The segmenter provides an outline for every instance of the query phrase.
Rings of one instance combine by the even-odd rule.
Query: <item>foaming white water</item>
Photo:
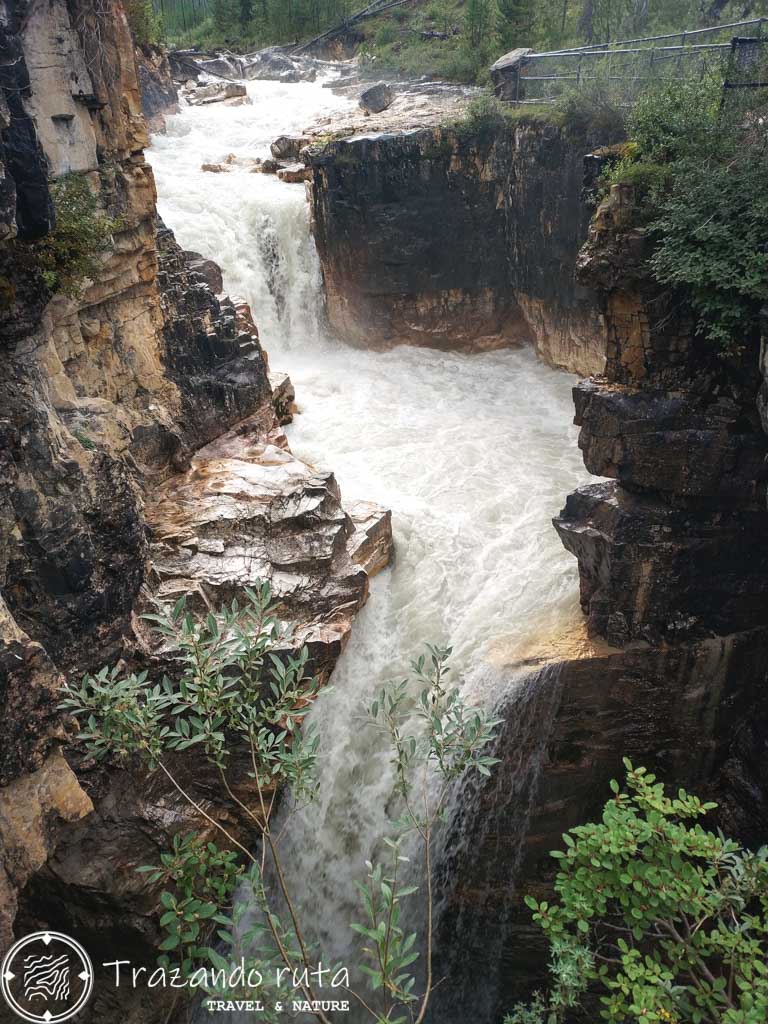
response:
[[[576,565],[562,548],[549,521],[569,491],[586,479],[572,426],[571,377],[544,367],[526,349],[467,356],[409,347],[380,354],[343,347],[324,335],[320,271],[311,238],[304,188],[240,169],[217,175],[200,171],[202,162],[219,162],[228,154],[264,157],[274,136],[299,132],[320,113],[349,104],[317,84],[285,85],[249,83],[253,106],[193,108],[170,120],[168,136],[156,138],[150,156],[157,177],[161,213],[182,244],[217,260],[224,270],[227,290],[249,300],[273,366],[292,374],[301,411],[288,435],[296,455],[334,470],[345,496],[376,500],[392,509],[396,548],[395,565],[373,582],[371,599],[334,674],[334,689],[320,697],[311,714],[323,738],[319,801],[291,819],[282,843],[304,921],[320,942],[325,962],[350,955],[353,876],[359,875],[377,837],[387,833],[392,787],[389,753],[371,730],[360,728],[359,707],[387,678],[400,676],[424,641],[453,644],[456,675],[474,699],[496,702],[510,675],[494,662],[493,650],[512,650],[528,636],[546,635],[576,613]]]
[[[304,184],[289,185],[268,174],[256,173],[235,163],[221,173],[201,171],[202,164],[220,164],[231,154],[240,159],[270,157],[270,143],[280,135],[298,135],[314,119],[353,106],[352,102],[315,83],[284,84],[273,82],[246,83],[252,105],[231,108],[220,103],[185,108],[180,115],[167,117],[167,134],[154,136],[148,156],[157,180],[159,212],[185,248],[197,250],[223,267],[228,292],[248,299],[264,340],[289,345],[316,344],[320,335],[319,315],[320,271],[309,230]]]

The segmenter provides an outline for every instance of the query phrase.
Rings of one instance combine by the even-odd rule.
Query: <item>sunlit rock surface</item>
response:
[[[233,594],[260,569],[272,577],[287,616],[297,611],[302,635],[315,644],[318,663],[329,672],[367,592],[365,540],[344,511],[332,475],[320,475],[288,454],[279,426],[292,414],[294,398],[291,382],[278,374],[273,392],[267,360],[248,306],[223,295],[220,270],[196,254],[183,252],[156,217],[154,179],[142,153],[147,141],[133,47],[124,13],[116,2],[105,17],[84,0],[33,7],[16,0],[4,5],[0,57],[9,70],[2,80],[0,170],[0,702],[4,728],[0,754],[0,953],[15,932],[59,926],[106,955],[130,950],[144,964],[157,957],[156,896],[134,868],[155,859],[175,831],[201,828],[159,775],[95,766],[67,747],[70,768],[58,751],[68,738],[57,704],[62,680],[122,659],[129,667],[152,666],[138,614],[156,603],[182,567],[197,595]],[[53,222],[47,178],[72,171],[85,174],[107,214],[118,222],[95,281],[85,281],[80,295],[52,297],[33,254],[18,247],[48,232]],[[124,995],[122,1005],[91,1002],[84,1022],[122,1017],[140,1024],[168,1017],[161,999]],[[249,450],[210,452],[202,470],[195,454],[245,420]],[[193,763],[185,771],[202,802],[208,799],[210,779],[196,779]],[[215,538],[233,548],[216,566]],[[210,803],[212,811],[228,821],[232,809]]]
[[[387,565],[391,554],[391,527],[389,513],[375,505],[354,505],[352,518],[342,508],[339,490],[332,474],[317,472],[288,452],[283,436],[262,437],[242,426],[197,452],[187,473],[167,482],[146,509],[154,540],[151,548],[152,572],[146,595],[149,602],[171,607],[182,593],[192,594],[199,608],[226,603],[261,580],[270,580],[281,617],[293,626],[293,643],[308,646],[316,667],[328,673],[349,635],[352,619],[367,598],[369,573]]]

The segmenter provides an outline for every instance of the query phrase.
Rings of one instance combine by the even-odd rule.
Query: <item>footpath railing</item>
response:
[[[765,86],[766,43],[768,39],[768,17],[669,34],[630,39],[546,52],[535,52],[523,49],[513,51],[498,60],[491,70],[497,95],[510,102],[541,103],[551,102],[565,90],[580,89],[596,81],[602,81],[629,104],[649,82],[672,81],[696,75],[703,76],[715,67],[722,67],[727,88],[759,88]]]

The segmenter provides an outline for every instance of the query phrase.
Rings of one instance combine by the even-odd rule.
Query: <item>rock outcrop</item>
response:
[[[86,0],[56,0],[38,7],[14,0],[3,8],[0,36],[2,148],[0,154],[0,702],[3,724],[0,762],[0,953],[15,933],[57,925],[97,949],[153,963],[157,938],[155,897],[135,867],[154,860],[176,830],[202,827],[156,775],[98,767],[70,756],[67,727],[56,707],[62,679],[119,660],[151,668],[154,654],[139,615],[187,586],[200,604],[232,595],[258,575],[270,577],[286,618],[295,614],[319,670],[328,674],[349,633],[351,621],[367,596],[367,576],[390,557],[391,532],[385,511],[344,512],[333,476],[316,472],[290,455],[279,425],[290,420],[294,395],[288,378],[271,372],[249,309],[223,295],[220,269],[195,253],[185,253],[156,217],[154,181],[142,152],[147,141],[131,37],[119,0],[104,9]],[[98,273],[70,295],[53,293],[34,244],[55,225],[48,176],[82,175],[115,227]],[[167,1017],[170,1006],[146,994],[96,995],[84,1020],[122,1018],[141,1024]],[[185,774],[210,811],[241,827],[231,809],[216,804],[192,763]]]
[[[354,136],[310,152],[313,171],[314,230],[328,294],[328,311],[332,325],[348,342],[383,347],[405,342],[447,348],[478,349],[531,342],[548,364],[584,373],[602,371],[607,334],[594,289],[575,280],[576,257],[586,235],[591,210],[583,199],[583,156],[590,142],[559,127],[523,122],[485,128],[464,126]]]
[[[136,60],[141,98],[142,112],[150,132],[159,132],[165,129],[164,115],[178,112],[178,93],[172,74],[170,62],[166,51],[160,47],[152,45],[136,47]]]
[[[609,339],[605,372],[573,389],[586,468],[610,480],[583,487],[570,496],[554,524],[564,544],[578,559],[584,624],[560,638],[540,638],[536,649],[519,653],[519,660],[500,669],[509,679],[509,696],[498,709],[504,720],[497,778],[477,792],[457,823],[451,872],[459,880],[448,893],[441,948],[462,948],[461,963],[446,959],[437,970],[457,972],[465,987],[461,1005],[479,1005],[495,1020],[535,987],[545,971],[548,949],[521,898],[525,892],[545,897],[557,866],[547,853],[562,846],[561,832],[598,815],[608,793],[608,780],[622,777],[622,755],[653,769],[672,787],[682,785],[720,805],[710,823],[754,847],[768,838],[767,756],[768,578],[765,456],[768,444],[758,413],[758,337],[735,353],[719,352],[697,334],[682,297],[656,285],[645,268],[649,240],[626,216],[633,197],[616,188],[598,212],[578,261],[579,279],[599,297]],[[500,972],[489,985],[487,935],[496,935]],[[435,1020],[455,1021],[436,993]]]
[[[232,82],[217,82],[204,84],[185,90],[184,95],[187,102],[192,105],[206,105],[211,103],[239,101],[248,103],[246,88],[242,83]]]

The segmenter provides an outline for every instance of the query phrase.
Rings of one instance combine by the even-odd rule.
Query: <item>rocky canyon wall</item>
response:
[[[314,230],[326,285],[329,317],[334,330],[351,343],[382,347],[404,343],[473,350],[530,342],[548,364],[586,374],[603,370],[606,328],[594,290],[575,279],[576,256],[586,237],[591,210],[584,198],[584,155],[595,145],[612,139],[590,139],[554,125],[522,122],[487,128],[451,127],[357,137],[330,143],[312,157]]]
[[[271,373],[248,307],[223,295],[219,268],[182,249],[156,218],[154,179],[142,153],[148,141],[131,38],[121,4],[74,0],[37,4],[6,0],[0,16],[0,540],[0,686],[0,952],[14,936],[37,927],[61,927],[101,952],[124,952],[152,964],[158,935],[154,915],[156,899],[134,867],[155,860],[173,832],[199,825],[155,777],[73,761],[57,703],[62,678],[118,660],[152,668],[154,650],[138,616],[189,592],[201,610],[266,577],[272,580],[280,615],[294,623],[319,672],[329,673],[348,635],[351,619],[367,597],[368,575],[387,562],[391,540],[388,514],[372,505],[343,509],[333,474],[319,473],[292,457],[281,429],[293,397],[289,381]],[[72,174],[81,176],[114,226],[96,278],[69,295],[53,294],[35,246],[56,228],[50,182]],[[155,994],[127,994],[119,1013],[143,1024],[168,1014]],[[220,806],[190,764],[189,785],[208,809],[240,829],[231,809]],[[84,1019],[103,1020],[119,1012],[97,995]]]
[[[456,968],[465,981],[465,1003],[485,998],[493,1020],[545,978],[547,947],[522,900],[524,893],[547,896],[556,867],[548,851],[562,847],[561,832],[599,815],[611,778],[622,778],[622,756],[653,769],[672,787],[682,785],[720,805],[709,822],[753,847],[768,839],[768,694],[768,559],[766,555],[766,439],[758,412],[760,338],[723,353],[697,334],[682,297],[658,286],[646,271],[649,238],[632,224],[633,192],[616,186],[595,217],[577,265],[578,279],[598,296],[608,336],[606,372],[574,387],[576,418],[587,469],[609,480],[588,485],[571,494],[554,524],[565,546],[578,560],[584,623],[560,636],[540,638],[507,667],[510,691],[501,710],[504,720],[498,778],[480,791],[456,833],[453,871],[459,881],[449,895],[441,949],[462,949]],[[496,936],[501,968],[490,988],[484,975],[488,933]],[[438,991],[435,1020],[450,1014]]]

